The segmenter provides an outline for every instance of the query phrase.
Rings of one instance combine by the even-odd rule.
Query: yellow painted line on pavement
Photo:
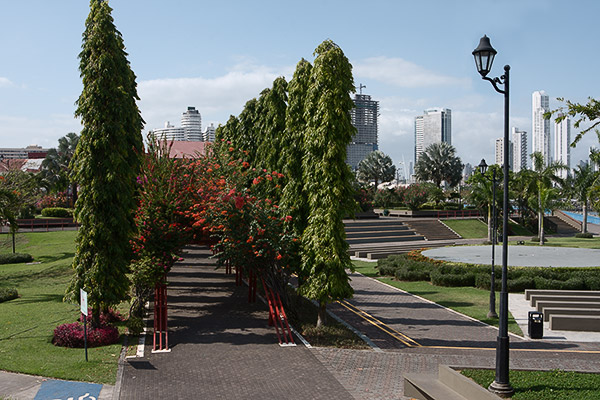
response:
[[[402,333],[389,326],[378,319],[369,314],[346,301],[342,300],[337,302],[342,306],[365,320],[402,343],[409,347],[422,347],[419,343]]]
[[[594,350],[580,350],[558,349],[518,349],[510,348],[510,352],[542,352],[565,353],[570,353],[593,354],[600,354],[600,351]],[[480,347],[470,347],[448,346],[420,346],[420,348],[442,349],[461,350],[483,350],[496,351],[496,347],[488,347],[484,348]]]

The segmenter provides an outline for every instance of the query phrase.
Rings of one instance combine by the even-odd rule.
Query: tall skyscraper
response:
[[[563,163],[569,168],[567,169],[559,171],[558,174],[562,179],[566,178],[570,170],[570,163],[571,159],[570,154],[570,144],[571,140],[570,135],[570,120],[567,115],[561,122],[555,124],[554,153],[554,161]],[[559,112],[558,117],[564,116]]]
[[[198,110],[194,107],[188,107],[186,112],[182,113],[181,124],[185,133],[185,140],[190,141],[202,141],[201,116]]]
[[[495,162],[498,166],[502,166],[504,163],[504,137],[496,139],[495,144]],[[513,158],[514,150],[513,143],[509,141],[509,169],[513,169]]]
[[[520,129],[516,127],[512,127],[512,131],[513,157],[513,171],[518,172],[522,170],[527,168],[528,163],[527,140],[527,132],[519,130]]]
[[[201,116],[198,110],[194,107],[188,107],[186,111],[182,114],[181,123],[181,127],[176,127],[167,121],[164,128],[152,130],[151,132],[159,139],[165,140],[184,141],[203,141],[203,134],[201,130]]]
[[[451,110],[443,108],[432,108],[424,111],[424,115],[415,117],[415,165],[421,154],[430,144],[444,142],[451,144]]]
[[[551,161],[550,142],[550,120],[544,118],[544,113],[549,112],[549,97],[544,90],[533,92],[532,97],[532,152],[539,152],[543,155],[545,163],[547,164]]]
[[[378,128],[379,102],[372,100],[370,95],[365,95],[361,94],[355,94],[354,101],[355,106],[351,111],[351,116],[352,124],[357,130],[356,134],[353,138],[351,143],[347,146],[347,162],[352,169],[356,169],[358,165],[369,153],[378,149]]]
[[[203,141],[208,142],[213,142],[215,141],[216,129],[213,123],[211,123],[210,126],[207,127],[206,130],[203,134]]]

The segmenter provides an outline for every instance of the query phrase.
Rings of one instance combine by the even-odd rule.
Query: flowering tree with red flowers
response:
[[[133,314],[140,316],[144,302],[146,301],[155,285],[164,282],[166,274],[179,257],[177,252],[193,238],[193,222],[187,212],[194,204],[196,196],[195,191],[197,181],[196,164],[190,160],[169,158],[170,146],[165,142],[157,142],[150,136],[148,151],[143,161],[140,174],[137,178],[138,188],[138,206],[135,218],[137,233],[131,242],[135,260],[132,265],[132,288],[134,300],[132,307]]]

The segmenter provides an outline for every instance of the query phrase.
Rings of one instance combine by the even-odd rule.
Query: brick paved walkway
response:
[[[235,287],[234,276],[226,276],[223,270],[215,270],[213,260],[208,259],[208,250],[189,249],[183,263],[178,263],[169,275],[169,342],[172,349],[170,353],[151,353],[147,347],[145,357],[125,362],[121,390],[121,399],[286,399],[353,399],[351,395],[315,356],[314,352],[302,346],[282,348],[278,344],[274,329],[267,326],[268,314],[263,303],[247,304],[247,287]]]
[[[307,348],[300,345],[294,348],[279,348],[274,330],[267,326],[267,311],[263,303],[247,304],[247,287],[235,287],[233,276],[226,276],[223,270],[215,270],[206,250],[189,250],[184,262],[177,265],[169,276],[169,320],[171,353],[151,354],[147,349],[145,357],[125,363],[121,389],[121,399],[173,398],[242,399],[403,399],[403,373],[416,373],[436,375],[438,365],[494,367],[497,330],[464,316],[361,275],[353,274],[351,279],[356,294],[346,305],[332,304],[329,309],[372,339],[383,351]],[[557,369],[600,372],[600,343],[555,343],[527,340],[511,335],[511,368]],[[386,326],[390,335],[357,315],[359,309],[367,312]]]

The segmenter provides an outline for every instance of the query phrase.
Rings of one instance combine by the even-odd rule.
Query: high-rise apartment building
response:
[[[357,129],[356,134],[353,138],[351,143],[347,147],[347,162],[352,169],[356,169],[358,165],[369,153],[378,149],[378,128],[379,102],[372,100],[370,95],[356,94],[354,98],[355,107],[351,111],[351,117],[352,125]]]
[[[194,108],[196,107],[188,107],[186,112],[182,113],[181,124],[184,129],[185,133],[185,141],[202,141],[201,118],[200,112]]]
[[[203,133],[201,129],[201,116],[198,110],[194,107],[188,107],[186,111],[182,114],[181,123],[181,127],[176,127],[172,125],[167,121],[164,128],[152,130],[152,132],[158,139],[180,141],[203,141]]]
[[[496,139],[495,144],[495,164],[502,166],[504,163],[504,137]],[[513,143],[509,140],[509,169],[513,170],[514,156],[513,158],[514,150]]]
[[[544,113],[549,112],[549,97],[544,90],[533,92],[532,97],[532,152],[539,152],[543,155],[545,163],[547,164],[551,161],[550,142],[550,120],[544,118]]]
[[[554,152],[554,161],[562,163],[568,167],[568,169],[561,170],[557,173],[563,179],[568,176],[570,169],[571,156],[570,155],[570,120],[567,115],[561,122],[556,122],[555,125]],[[560,117],[564,116],[561,112],[557,115]]]
[[[206,130],[203,134],[203,141],[206,142],[213,142],[215,141],[216,129],[213,123],[211,123],[206,129]]]
[[[415,164],[427,147],[434,143],[446,142],[451,145],[451,110],[443,108],[432,108],[424,111],[423,115],[415,117],[415,125],[414,129],[415,135]]]
[[[527,168],[528,163],[527,140],[527,132],[519,130],[520,129],[516,127],[512,127],[511,135],[513,148],[513,158],[512,167],[514,172],[518,172],[522,170]]]

